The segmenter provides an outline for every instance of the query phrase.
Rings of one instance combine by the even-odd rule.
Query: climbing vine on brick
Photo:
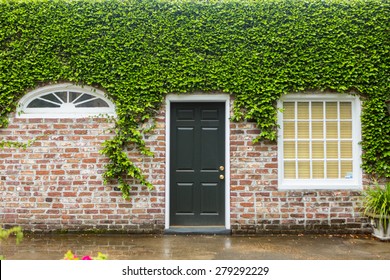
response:
[[[194,91],[231,93],[235,95],[234,120],[246,119],[255,121],[261,130],[255,141],[263,139],[275,140],[277,135],[275,103],[282,94],[313,89],[325,89],[340,92],[358,91],[364,101],[363,122],[363,166],[368,173],[390,178],[390,119],[383,104],[390,94],[390,5],[388,0],[213,0],[48,0],[0,0],[0,127],[6,127],[8,114],[16,109],[19,98],[29,90],[45,84],[66,81],[90,85],[104,89],[117,106],[116,136],[105,142],[102,152],[111,159],[105,171],[105,180],[117,179],[126,198],[130,187],[126,182],[126,176],[134,177],[146,186],[152,187],[140,170],[128,157],[125,151],[129,144],[137,145],[143,154],[152,155],[143,140],[142,123],[150,120],[161,105],[167,93],[190,93]]]

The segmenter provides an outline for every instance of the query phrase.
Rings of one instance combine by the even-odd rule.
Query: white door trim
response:
[[[170,132],[171,110],[171,103],[178,102],[218,102],[225,103],[225,228],[229,230],[231,229],[230,218],[230,117],[229,119],[230,111],[230,95],[226,94],[184,94],[180,95],[174,94],[169,94],[166,98],[165,122],[166,130],[166,150],[165,193],[165,230],[170,228],[170,152]]]

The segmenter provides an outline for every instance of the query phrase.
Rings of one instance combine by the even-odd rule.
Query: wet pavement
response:
[[[7,260],[55,260],[62,259],[64,254],[70,249],[78,255],[89,255],[96,256],[98,251],[107,254],[110,260],[238,260],[250,259],[255,260],[345,260],[390,260],[390,242],[382,242],[368,235],[281,235],[259,236],[223,236],[193,235],[143,235],[107,234],[103,235],[93,234],[54,234],[46,235],[26,234],[20,245],[15,245],[14,240],[10,238],[0,244],[0,255],[4,255]]]

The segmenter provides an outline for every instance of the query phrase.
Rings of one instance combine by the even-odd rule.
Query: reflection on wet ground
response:
[[[390,242],[381,242],[368,235],[283,235],[261,236],[227,236],[181,235],[176,236],[170,235],[163,235],[89,234],[54,234],[46,235],[26,234],[21,244],[16,246],[12,238],[0,244],[0,255],[4,255],[9,260],[55,260],[62,259],[66,251],[70,250],[79,255],[97,255],[97,251],[108,255],[110,260],[160,260],[173,259],[177,260],[242,259],[287,260],[307,260],[311,259],[334,260],[344,259],[355,260],[381,259],[390,260]]]

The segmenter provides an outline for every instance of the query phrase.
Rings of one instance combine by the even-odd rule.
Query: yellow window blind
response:
[[[353,173],[352,148],[352,102],[325,101],[283,102],[283,142],[284,174],[284,179],[335,179],[348,178]]]

